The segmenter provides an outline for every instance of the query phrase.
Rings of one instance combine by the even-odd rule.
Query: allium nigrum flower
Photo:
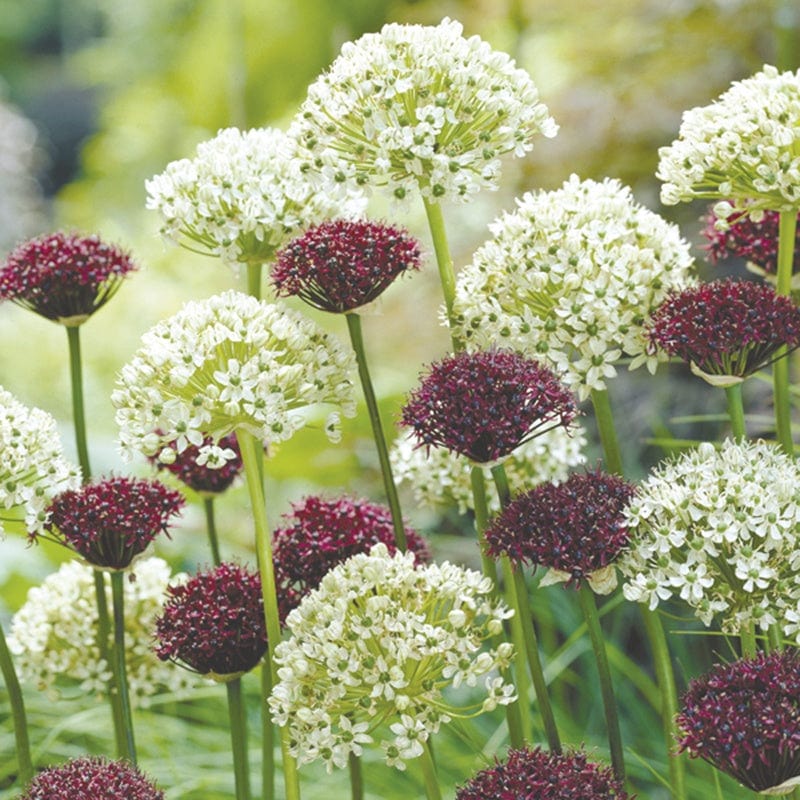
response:
[[[653,314],[649,331],[651,344],[689,363],[695,373],[715,384],[720,382],[716,377],[742,379],[775,360],[776,353],[784,345],[789,351],[800,346],[800,311],[788,297],[778,296],[769,285],[747,281],[718,280],[671,295]]]
[[[19,246],[9,255],[5,264],[0,269],[0,299],[10,300],[47,318],[68,326],[80,325],[115,294],[125,275],[137,268],[129,256],[117,247],[103,242],[96,236],[82,236],[58,232],[33,239]]]
[[[261,581],[258,574],[234,563],[224,562],[210,571],[199,573],[184,584],[169,587],[163,613],[156,623],[157,654],[160,659],[173,661],[201,674],[219,678],[239,676],[255,667],[267,651],[267,636],[264,618]]]
[[[214,443],[212,437],[205,437],[201,446],[190,444],[179,453],[176,448],[168,446],[175,454],[175,459],[170,463],[164,463],[155,456],[150,456],[150,461],[157,465],[159,469],[165,469],[173,474],[184,484],[201,495],[214,495],[224,493],[242,472],[243,464],[236,434],[233,433],[223,437],[216,443],[219,448],[233,451],[234,456],[225,461],[221,466],[211,467],[202,458],[201,447],[211,447]]]
[[[60,542],[69,546],[93,566],[115,570],[128,568],[136,556],[140,555],[160,532],[166,533],[169,520],[181,510],[184,500],[179,492],[169,489],[158,481],[112,477],[57,496],[48,509],[49,517],[46,529],[57,536]]]
[[[73,759],[58,767],[53,767],[40,772],[28,786],[20,800],[122,800],[163,800],[165,794],[160,790],[134,766],[125,761],[112,761],[102,757],[90,757],[86,756]]]
[[[419,445],[444,447],[461,454],[478,463],[492,462],[506,457],[518,447],[543,432],[558,426],[568,427],[577,414],[575,399],[549,369],[510,350],[494,349],[450,356],[432,365],[417,389],[410,394],[402,413],[402,424],[412,428]]]
[[[421,254],[419,243],[405,231],[390,225],[366,221],[333,220],[314,227],[291,242],[278,253],[271,277],[279,296],[298,296],[313,307],[335,313],[345,313],[375,300],[403,271],[420,269]]]
[[[512,561],[548,567],[550,571],[544,582],[552,583],[562,579],[577,586],[585,578],[598,593],[609,593],[616,585],[616,575],[612,563],[629,539],[622,512],[634,493],[634,487],[619,477],[597,470],[585,473],[574,473],[563,483],[546,483],[517,496],[499,516],[494,519],[486,533],[490,555],[507,554]]]
[[[680,748],[694,757],[701,757],[752,790],[759,792],[778,787],[786,791],[773,791],[769,794],[788,794],[794,785],[800,784],[800,658],[795,650],[785,650],[716,666],[705,675],[692,681],[682,701],[682,708],[675,721],[682,733]]]
[[[611,769],[591,761],[583,751],[577,750],[565,753],[551,753],[539,748],[510,749],[506,761],[480,771],[466,784],[457,790],[455,800],[486,800],[491,797],[500,800],[588,800],[629,800],[629,796],[614,777]]]

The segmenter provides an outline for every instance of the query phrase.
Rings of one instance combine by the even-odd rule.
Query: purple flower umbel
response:
[[[432,365],[417,389],[410,394],[402,413],[401,423],[412,429],[420,446],[439,446],[458,453],[478,463],[488,463],[507,457],[518,447],[539,434],[558,426],[568,427],[577,414],[575,399],[550,370],[539,363],[509,350],[496,349],[488,351],[462,353],[448,357]]]
[[[236,455],[217,469],[197,463],[200,447],[190,444],[182,451],[176,454],[175,461],[168,464],[161,462],[156,455],[149,460],[160,469],[165,469],[172,473],[184,484],[201,495],[221,494],[227,490],[242,471],[243,466],[236,434],[232,433],[221,438],[217,444],[220,448],[232,450]],[[201,446],[207,446],[214,443],[212,437],[206,437]]]
[[[346,313],[374,300],[404,271],[419,269],[421,258],[420,245],[406,232],[393,226],[365,221],[333,220],[314,227],[291,242],[277,254],[271,277],[279,296],[298,296],[315,308],[336,313]]]
[[[692,681],[682,701],[682,709],[675,720],[682,733],[680,748],[694,757],[700,757],[756,792],[783,785],[800,775],[800,658],[795,650],[786,650],[716,666],[704,676]]]

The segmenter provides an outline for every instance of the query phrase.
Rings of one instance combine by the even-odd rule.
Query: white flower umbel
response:
[[[660,160],[657,175],[664,183],[661,192],[662,202],[669,205],[700,198],[721,200],[715,211],[719,217],[727,218],[736,209],[790,211],[800,208],[800,71],[779,73],[774,66],[764,66],[762,71],[749,78],[735,83],[714,102],[707,106],[694,108],[684,113],[677,141],[659,150]]]
[[[693,261],[677,227],[635,202],[629,189],[613,178],[597,182],[572,176],[556,191],[528,193],[517,201],[517,210],[503,215],[489,227],[493,235],[475,254],[472,262],[458,276],[454,306],[455,334],[471,348],[510,347],[552,364],[581,399],[606,388],[606,380],[616,374],[615,363],[624,356],[632,357],[631,369],[645,362],[652,372],[660,355],[649,353],[643,324],[671,290],[689,285]]]
[[[522,156],[531,149],[534,135],[554,136],[558,130],[529,75],[506,54],[494,50],[477,36],[465,38],[459,22],[444,19],[438,26],[386,24],[379,33],[370,33],[346,44],[332,66],[310,86],[307,97],[289,131],[307,150],[310,168],[342,186],[382,186],[397,200],[418,191],[429,201],[467,201],[482,188],[496,189],[500,172],[500,155]]]
[[[147,456],[157,456],[166,463],[190,444],[200,447],[200,462],[211,468],[222,465],[234,455],[233,450],[203,443],[206,436],[218,442],[221,437],[240,429],[266,444],[286,440],[306,422],[308,408],[320,404],[333,404],[349,417],[355,413],[352,378],[355,367],[353,355],[324,331],[297,312],[231,290],[203,301],[189,302],[174,316],[161,322],[142,337],[142,347],[121,371],[113,398],[123,454],[129,456],[138,451]],[[332,412],[325,427],[331,439],[337,438],[338,413]]]
[[[277,646],[275,653],[279,678],[269,702],[275,723],[288,726],[294,754],[301,765],[322,758],[328,769],[346,767],[349,754],[361,755],[364,745],[378,743],[388,764],[404,770],[406,760],[419,756],[424,742],[451,718],[474,716],[514,700],[514,688],[497,676],[497,670],[508,665],[513,648],[505,643],[496,649],[485,649],[482,644],[502,630],[502,621],[513,613],[492,599],[492,582],[479,573],[447,563],[415,566],[413,553],[390,554],[382,543],[334,568],[286,619],[290,638]],[[448,697],[447,687],[475,687],[480,683],[483,688]]]

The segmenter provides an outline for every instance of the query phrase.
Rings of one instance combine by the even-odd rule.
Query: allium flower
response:
[[[160,659],[173,661],[198,673],[222,680],[238,677],[256,666],[267,651],[267,640],[259,575],[233,563],[223,563],[209,571],[200,573],[185,582],[168,588],[169,597],[156,624],[157,654]]]
[[[614,777],[611,769],[590,761],[586,754],[579,750],[563,753],[550,753],[539,747],[509,750],[507,760],[479,772],[466,784],[457,790],[455,800],[485,800],[489,798],[523,800],[627,800],[631,797]]]
[[[236,457],[232,450],[219,446],[219,439],[240,428],[259,438],[265,446],[290,438],[305,422],[307,408],[319,403],[337,404],[348,417],[355,413],[351,376],[355,359],[337,341],[297,312],[231,290],[201,302],[188,302],[179,313],[155,326],[142,337],[143,344],[130,363],[123,368],[111,400],[116,408],[123,454],[129,457],[136,451],[168,463],[192,444],[200,448],[197,464],[217,468]],[[326,426],[329,436],[336,439],[338,414],[332,413]],[[206,436],[218,444],[203,444]]]
[[[163,463],[154,456],[150,459],[160,468],[165,469],[176,476],[181,482],[194,491],[204,496],[217,495],[226,491],[241,473],[243,464],[236,435],[232,433],[221,438],[217,445],[224,451],[231,451],[232,455],[225,453],[228,458],[223,465],[213,468],[204,463],[198,463],[201,452],[200,447],[214,447],[214,441],[209,437],[205,437],[200,446],[190,444],[179,453],[175,453],[175,460],[170,463]],[[168,448],[174,451],[173,443],[169,443]]]
[[[516,497],[490,525],[486,532],[489,554],[495,557],[506,554],[512,561],[546,567],[550,570],[542,581],[543,585],[564,581],[577,587],[585,579],[593,590],[601,594],[608,594],[617,586],[617,578],[613,563],[628,541],[628,534],[623,517],[623,510],[633,495],[634,487],[619,477],[598,470],[574,474],[561,484],[549,483],[534,488]]]
[[[67,326],[78,326],[114,296],[126,274],[138,268],[128,255],[116,247],[103,242],[96,236],[85,237],[59,232],[30,240],[13,250],[0,270],[0,300],[10,300],[51,320]]]
[[[575,400],[548,368],[509,350],[492,349],[488,351],[456,354],[433,364],[417,388],[410,394],[402,412],[402,424],[412,428],[419,446],[443,446],[478,463],[494,462],[507,457],[524,443],[552,428],[569,426],[577,414]]]
[[[405,761],[422,754],[422,743],[453,717],[470,716],[513,701],[514,689],[495,674],[495,669],[507,667],[514,648],[505,642],[495,650],[484,650],[481,645],[502,630],[502,621],[512,613],[492,599],[492,582],[480,574],[448,563],[415,566],[413,552],[389,554],[385,544],[377,544],[369,554],[358,554],[331,570],[286,620],[291,636],[275,648],[280,678],[269,701],[275,724],[288,725],[293,753],[301,765],[322,758],[329,769],[346,766],[349,754],[361,755],[364,745],[378,741],[390,766],[405,769]],[[462,698],[457,706],[442,693],[449,685],[475,687],[479,680],[486,682],[478,700]]]
[[[771,795],[788,795],[800,782],[800,660],[796,651],[786,650],[714,667],[708,674],[692,681],[682,700],[682,708],[675,721],[682,732],[680,747],[694,757],[699,756],[755,792]]]
[[[106,693],[111,675],[111,665],[101,658],[97,641],[98,620],[93,569],[73,559],[61,565],[58,571],[44,579],[41,585],[30,589],[25,603],[13,617],[8,643],[21,679],[56,700],[61,689],[73,689],[76,684],[82,692],[100,697]],[[160,662],[151,648],[156,619],[162,612],[168,585],[186,578],[183,574],[172,574],[169,565],[159,557],[143,558],[135,564],[135,581],[124,581],[126,665],[132,704],[146,706],[150,697],[160,693],[184,694],[198,683],[198,679],[189,673]],[[106,581],[106,591],[109,607],[112,601],[110,584]]]
[[[393,226],[366,221],[335,220],[321,223],[292,241],[278,253],[271,276],[278,296],[298,296],[313,307],[335,313],[346,313],[376,299],[402,272],[419,269],[421,258],[420,245],[408,233]]]
[[[494,51],[478,37],[463,38],[461,23],[445,19],[437,26],[386,24],[379,33],[368,33],[353,43],[347,43],[328,71],[313,83],[290,131],[309,152],[311,166],[339,184],[383,186],[398,200],[418,190],[429,200],[467,201],[482,188],[496,189],[500,172],[500,156],[509,153],[520,157],[531,149],[534,135],[554,136],[558,130],[529,75],[504,53]]]
[[[657,175],[663,182],[660,200],[668,205],[704,198],[731,201],[718,204],[714,212],[720,217],[727,217],[735,210],[759,211],[765,209],[780,211],[798,209],[800,202],[800,71],[779,73],[775,67],[768,65],[752,77],[736,82],[713,103],[684,112],[678,139],[659,150],[660,160]]]
[[[771,363],[782,346],[792,350],[800,346],[800,309],[787,297],[778,296],[770,286],[748,281],[718,280],[671,294],[653,314],[649,327],[649,336],[652,345],[689,363],[693,372],[715,385],[728,385],[738,382]]]
[[[4,532],[4,522],[23,521],[26,529],[32,533],[40,532],[47,519],[46,509],[53,497],[63,491],[76,488],[80,485],[80,470],[65,459],[54,418],[40,409],[26,407],[10,393],[0,387],[0,491],[0,538]]]
[[[60,766],[47,769],[39,773],[20,796],[20,800],[121,800],[163,800],[165,794],[134,766],[123,760],[111,761],[103,757],[86,756],[73,759]]]
[[[489,227],[494,236],[477,250],[472,263],[459,273],[453,311],[458,324],[454,333],[473,347],[487,347],[497,342],[543,359],[555,366],[582,399],[606,387],[606,379],[616,375],[615,364],[624,355],[632,358],[630,369],[644,363],[653,371],[658,357],[648,351],[644,326],[648,317],[672,291],[689,285],[693,261],[677,227],[634,202],[630,190],[615,180],[581,181],[574,174],[559,190],[526,194],[518,203],[517,211],[503,215]]]
[[[241,131],[235,128],[221,129],[215,138],[198,145],[195,158],[171,162],[164,172],[147,181],[147,208],[157,210],[162,218],[161,235],[202,253],[220,257],[229,264],[246,263],[259,264],[271,260],[277,250],[303,227],[333,216],[351,216],[361,211],[363,203],[353,196],[341,201],[313,188],[301,169],[300,155],[294,140],[275,128],[263,128]]]
[[[137,559],[159,533],[166,533],[170,519],[180,511],[185,501],[179,492],[169,489],[158,481],[140,480],[117,477],[106,479],[58,495],[48,508],[48,520],[45,527],[58,541],[70,547],[94,567],[112,570],[125,570]]]

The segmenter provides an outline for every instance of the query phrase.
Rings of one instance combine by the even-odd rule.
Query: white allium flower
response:
[[[357,215],[364,209],[364,201],[352,194],[339,201],[329,194],[315,190],[302,172],[300,156],[295,141],[276,128],[261,128],[245,131],[230,127],[220,131],[215,138],[198,145],[195,158],[171,162],[164,172],[147,181],[147,208],[157,210],[163,219],[161,233],[166,237],[205,254],[218,256],[228,263],[262,263],[271,259],[275,252],[303,227],[320,222],[328,217]]]
[[[626,580],[623,590],[626,599],[648,604],[651,609],[674,596],[684,600],[707,626],[718,616],[725,632],[737,633],[752,622],[764,629],[780,619],[788,636],[798,635],[796,611],[800,608],[800,465],[777,447],[762,442],[742,443],[726,440],[718,450],[708,443],[661,464],[639,487],[624,514],[631,537],[629,548],[616,563]]]
[[[0,538],[4,531],[3,523],[22,522],[29,533],[40,533],[46,520],[46,510],[51,501],[58,493],[80,487],[80,470],[65,459],[55,420],[51,415],[37,408],[28,408],[0,386],[0,499]]]
[[[534,135],[554,136],[558,130],[529,75],[506,54],[494,50],[477,36],[463,37],[461,24],[446,18],[437,26],[386,24],[379,33],[370,33],[344,45],[332,66],[309,87],[308,96],[289,131],[308,151],[311,168],[342,187],[353,185],[383,186],[399,201],[419,189],[427,200],[467,201],[482,188],[497,189],[501,156],[509,153],[519,157],[531,150]]]
[[[286,619],[290,637],[276,646],[275,654],[279,678],[269,702],[275,724],[288,725],[293,753],[301,765],[322,758],[329,769],[346,766],[349,753],[360,754],[364,744],[379,743],[388,764],[404,770],[406,760],[419,756],[424,742],[452,717],[473,716],[493,706],[513,702],[515,689],[497,676],[497,670],[508,666],[514,648],[487,650],[482,647],[499,629],[512,612],[492,599],[492,582],[479,573],[448,563],[415,566],[413,553],[396,552],[392,557],[381,543],[335,567]],[[479,696],[455,704],[443,693],[449,685],[473,687],[482,686]]]
[[[203,443],[205,436],[217,441],[232,431],[245,430],[265,444],[286,440],[305,423],[308,408],[317,404],[333,404],[349,417],[355,413],[352,376],[355,368],[353,354],[303,315],[277,304],[271,304],[232,290],[203,301],[188,302],[175,316],[161,322],[143,336],[141,348],[121,371],[113,398],[123,454],[129,457],[135,452],[169,461],[169,445],[179,453],[191,445],[198,446],[207,467],[221,467],[234,451]]]
[[[500,344],[549,362],[583,400],[594,390],[604,390],[607,379],[616,375],[615,363],[624,355],[632,358],[630,369],[645,363],[652,372],[661,355],[649,353],[644,323],[670,292],[688,286],[693,261],[677,227],[635,202],[629,189],[613,178],[598,182],[571,177],[559,190],[524,194],[514,212],[504,214],[489,227],[493,236],[476,251],[472,263],[458,274],[454,307],[457,334],[472,348],[486,348]]]
[[[790,211],[800,209],[800,71],[779,73],[775,67],[768,65],[752,77],[736,82],[714,102],[707,106],[694,108],[684,113],[677,141],[659,150],[660,160],[657,175],[663,182],[660,200],[669,205],[700,198],[734,201],[714,208],[717,215],[728,216],[738,208],[746,208],[755,212],[765,209]]]
[[[30,590],[26,602],[13,617],[8,643],[22,681],[33,685],[55,699],[61,690],[77,684],[84,693],[101,696],[106,692],[112,668],[100,655],[97,639],[97,612],[93,568],[76,561],[63,563],[58,571],[46,578],[41,585]],[[153,649],[155,620],[162,612],[167,586],[187,579],[183,574],[172,575],[168,564],[160,558],[152,557],[138,561],[134,571],[137,580],[124,582],[126,662],[132,702],[146,706],[147,699],[158,693],[184,691],[201,683],[197,676],[158,659]],[[111,604],[111,584],[106,582],[107,600]]]

